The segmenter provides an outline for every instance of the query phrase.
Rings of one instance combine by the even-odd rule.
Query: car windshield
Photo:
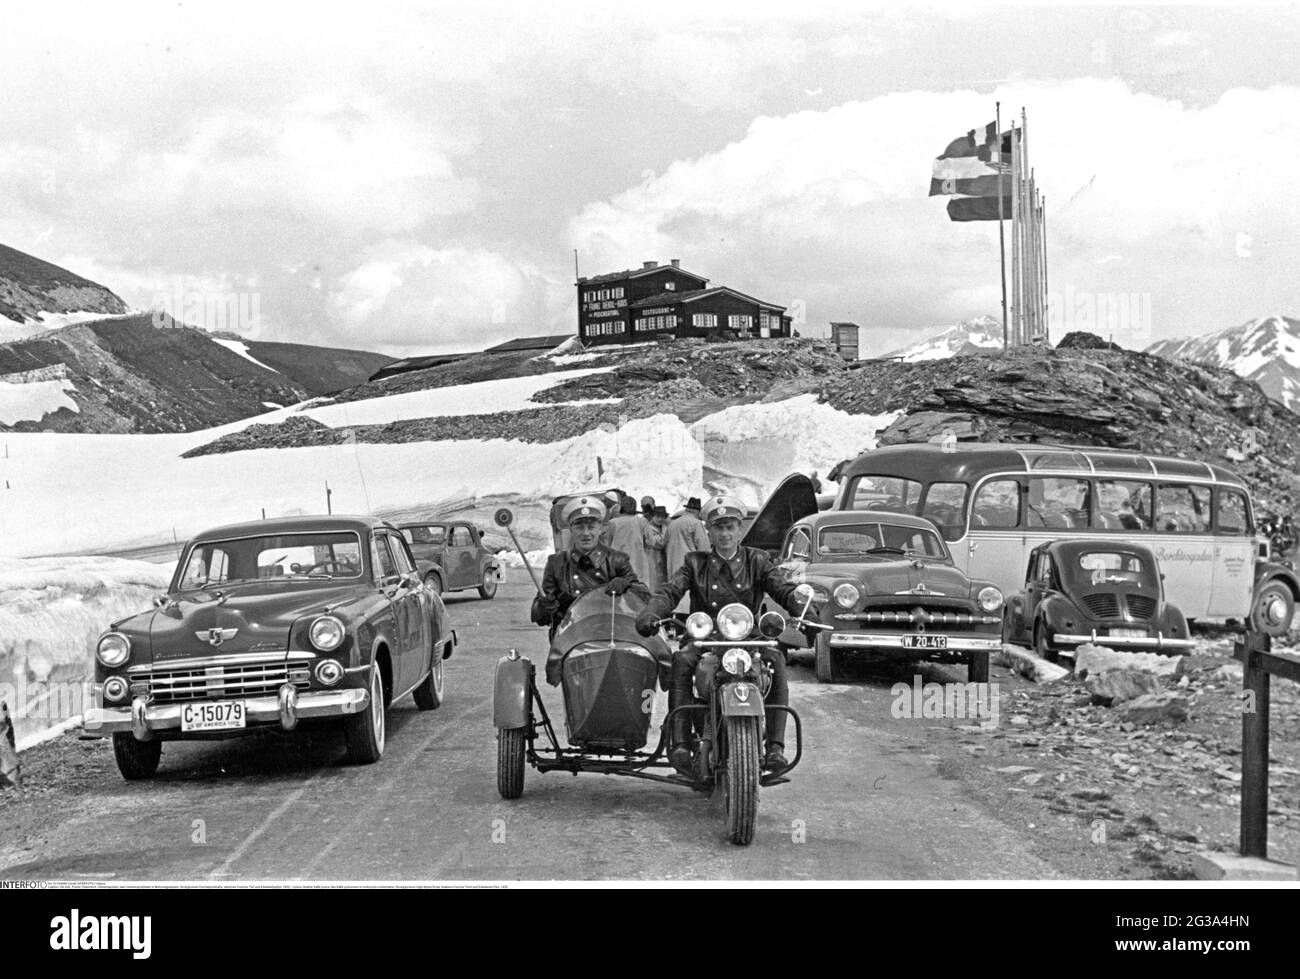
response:
[[[415,526],[402,528],[402,532],[408,542],[414,544],[430,544],[441,545],[445,539],[446,528],[439,526]]]
[[[1078,580],[1087,581],[1093,585],[1114,584],[1141,584],[1144,578],[1145,563],[1139,555],[1127,552],[1109,551],[1088,551],[1078,555],[1074,577]]]
[[[947,553],[937,534],[928,529],[883,523],[856,523],[830,526],[821,528],[818,535],[818,551],[826,557],[899,554],[946,560]]]
[[[179,585],[180,590],[201,589],[240,581],[273,580],[323,580],[360,578],[363,568],[360,536],[353,532],[330,532],[275,535],[212,541],[200,541],[192,544],[187,554]]]

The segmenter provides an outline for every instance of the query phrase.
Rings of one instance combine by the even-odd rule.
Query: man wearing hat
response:
[[[708,551],[699,550],[688,552],[663,586],[659,588],[637,620],[637,630],[643,635],[653,635],[660,619],[672,611],[684,596],[690,595],[690,612],[704,612],[713,617],[728,604],[741,603],[757,617],[766,594],[796,617],[804,606],[795,596],[796,583],[785,579],[765,551],[741,546],[741,525],[747,509],[734,497],[715,496],[704,505],[702,515],[711,547]],[[677,651],[672,664],[669,710],[692,702],[692,680],[703,652],[692,642]],[[786,767],[783,750],[786,715],[782,710],[767,710],[767,744],[763,767],[768,771]],[[670,760],[679,771],[690,772],[692,760],[689,739],[689,720],[685,713],[675,716]],[[765,649],[760,653],[772,671],[772,685],[767,698],[768,705],[788,706],[788,686],[783,655]]]
[[[576,598],[600,587],[608,594],[615,595],[630,591],[644,599],[650,598],[650,591],[638,577],[625,553],[608,548],[600,542],[600,531],[606,512],[605,502],[597,497],[584,496],[567,503],[560,516],[569,531],[569,548],[548,557],[542,581],[542,592],[533,602],[531,616],[533,623],[549,626],[552,639],[565,614]]]
[[[669,523],[665,535],[666,562],[668,574],[672,574],[683,564],[686,554],[692,551],[707,551],[710,547],[709,539],[704,525],[700,519],[701,501],[695,497],[690,497],[684,508],[684,512]]]

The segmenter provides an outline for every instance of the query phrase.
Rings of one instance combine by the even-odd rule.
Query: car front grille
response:
[[[145,693],[156,703],[170,703],[210,699],[237,698],[274,695],[286,681],[302,691],[310,686],[310,668],[306,662],[277,660],[263,663],[245,663],[176,670],[155,670],[131,674],[132,694]]]
[[[1121,615],[1118,596],[1112,593],[1102,593],[1083,596],[1083,603],[1091,614],[1097,619],[1120,619]]]
[[[948,608],[927,608],[923,606],[873,608],[865,612],[836,614],[835,618],[873,624],[888,624],[906,626],[970,626],[1001,624],[1001,616],[958,612]]]
[[[1127,607],[1131,617],[1139,619],[1153,619],[1156,612],[1156,602],[1152,597],[1129,594],[1126,598]]]

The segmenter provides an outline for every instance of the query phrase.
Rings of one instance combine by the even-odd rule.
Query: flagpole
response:
[[[999,239],[1001,283],[1004,352],[1008,346],[1007,292],[1006,273],[1006,257],[1005,253],[1003,185],[1001,168],[1003,163],[1002,154],[1002,139],[1000,121],[1000,100],[995,105],[995,135],[998,151],[998,180],[997,185],[999,224]]]
[[[1021,254],[1024,267],[1022,271],[1022,285],[1025,316],[1022,320],[1022,330],[1021,343],[1026,344],[1031,340],[1033,333],[1033,307],[1031,298],[1033,287],[1032,262],[1030,247],[1032,224],[1032,215],[1029,211],[1029,159],[1027,147],[1027,116],[1022,105],[1021,136],[1020,148],[1021,152],[1020,170],[1021,180]]]
[[[1050,314],[1050,292],[1048,286],[1047,253],[1046,248],[1046,233],[1045,229],[1046,221],[1045,195],[1040,200],[1040,227],[1042,248],[1043,287],[1045,298],[1045,310]],[[1050,334],[1045,323],[1045,341],[1050,341]]]
[[[1012,291],[1012,313],[1011,332],[1014,345],[1019,345],[1021,332],[1020,324],[1023,311],[1020,299],[1020,223],[1019,164],[1019,131],[1013,121],[1012,130]]]
[[[1029,233],[1030,258],[1034,285],[1032,297],[1033,321],[1033,329],[1031,339],[1036,339],[1041,333],[1041,276],[1039,262],[1039,253],[1037,211],[1037,196],[1036,175],[1031,167],[1028,187],[1030,224]]]

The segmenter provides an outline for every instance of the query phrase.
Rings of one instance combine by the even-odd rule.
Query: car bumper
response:
[[[368,707],[369,696],[367,690],[350,688],[327,691],[300,692],[288,684],[280,688],[278,695],[243,698],[247,727],[276,725],[286,731],[294,729],[299,721],[350,716],[364,711]],[[86,732],[100,734],[132,732],[138,740],[150,740],[155,731],[180,731],[182,703],[154,704],[139,696],[128,705],[117,707],[92,707],[86,711],[84,725]],[[235,728],[204,733],[236,735],[245,729]]]
[[[919,655],[940,654],[947,652],[970,652],[993,651],[1001,648],[1001,637],[981,637],[949,636],[945,647],[923,647],[905,646],[901,635],[842,632],[831,633],[829,643],[832,649],[878,649],[902,651]]]
[[[1122,637],[1101,635],[1094,631],[1088,635],[1051,633],[1052,644],[1059,646],[1075,646],[1090,644],[1128,650],[1182,650],[1194,648],[1195,642],[1190,639],[1178,639],[1165,637],[1161,634],[1147,637]]]

